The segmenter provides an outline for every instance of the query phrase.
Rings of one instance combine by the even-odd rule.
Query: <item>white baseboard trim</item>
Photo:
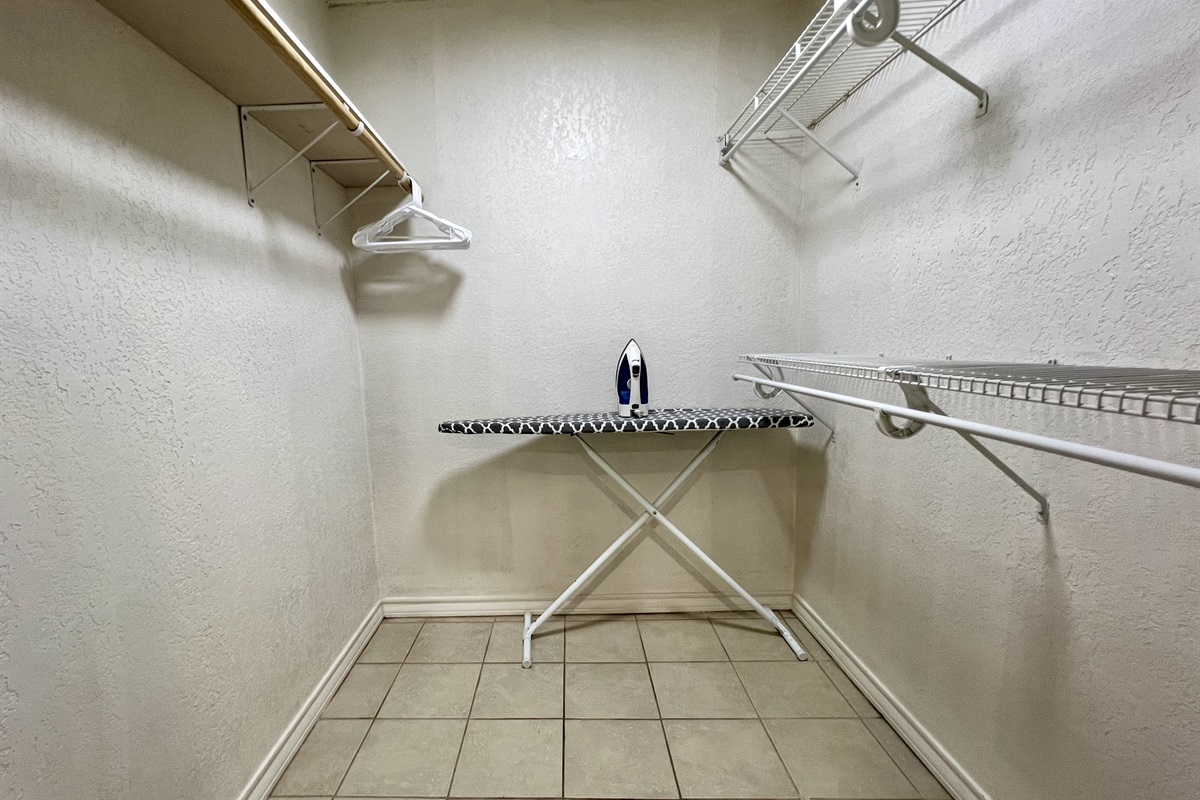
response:
[[[792,610],[849,677],[868,698],[919,758],[957,800],[991,800],[990,796],[953,757],[948,751],[916,718],[824,621],[808,603],[796,594],[792,599]]]
[[[564,613],[629,613],[702,612],[749,609],[748,605],[736,596],[728,597],[707,592],[679,592],[675,593],[592,594],[573,599],[564,609]],[[465,616],[482,615],[493,616],[522,614],[526,611],[539,612],[555,600],[555,596],[488,595],[484,596],[404,597],[387,597],[382,600],[383,616],[389,618],[400,617]],[[792,595],[787,592],[756,595],[757,601],[771,608],[783,609],[791,606]]]
[[[347,673],[369,641],[383,618],[382,605],[377,602],[339,653],[330,667],[324,674],[240,794],[237,800],[265,800],[312,728]]]

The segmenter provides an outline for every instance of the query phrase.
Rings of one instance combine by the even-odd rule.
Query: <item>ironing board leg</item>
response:
[[[531,667],[531,639],[532,635],[531,624],[531,613],[527,611],[524,615],[523,637],[522,660],[522,665],[525,669]]]
[[[763,606],[755,599],[693,542],[658,509],[658,504],[652,504],[622,476],[597,452],[580,437],[576,437],[587,453],[613,480],[641,505],[650,516],[654,518],[756,611],[761,616],[773,625],[799,660],[808,660],[807,654],[784,623],[770,610]]]
[[[632,538],[651,518],[651,514],[647,511],[642,514],[534,621],[530,623],[530,613],[526,611],[523,638],[523,667],[527,668],[531,667],[531,639],[536,630],[564,604]],[[665,504],[700,465],[711,453],[725,432],[718,431],[655,500],[655,507]],[[587,451],[591,449],[580,437],[576,436]]]
[[[665,517],[660,516],[659,521],[671,533],[756,611],[761,616],[773,625],[799,660],[808,660],[808,656],[791,631],[773,611],[763,606],[735,581],[700,548],[685,535]]]

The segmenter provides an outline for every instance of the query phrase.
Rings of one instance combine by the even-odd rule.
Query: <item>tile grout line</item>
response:
[[[378,717],[378,712],[382,707],[384,701],[381,701],[379,709],[376,710],[376,714],[372,716],[368,727],[359,743],[354,755],[340,779],[339,778],[338,784],[333,793],[333,797],[337,797],[346,778],[349,774],[362,749],[363,744],[373,728]],[[424,628],[426,622],[422,621],[417,631],[405,652],[404,657],[401,662],[401,669],[417,639]],[[376,627],[376,634],[373,634],[372,638],[379,633],[379,627]],[[386,622],[386,618],[381,622],[380,627]],[[394,678],[392,684],[394,685],[396,678]],[[399,668],[396,675],[399,676]],[[386,693],[383,699],[386,700]],[[339,684],[339,691],[341,687]]]
[[[566,718],[575,721],[653,721],[660,718],[669,721],[683,721],[752,720],[757,717],[701,716],[679,717],[595,717],[577,716]],[[814,720],[829,721],[856,721],[856,717],[820,716],[793,717],[763,717],[763,721],[787,721],[791,720],[802,721]],[[402,717],[378,717],[380,721],[402,720],[423,721],[465,721],[467,717],[457,716],[453,717],[443,716],[439,717],[427,716],[406,716]],[[503,721],[507,720],[540,721],[559,719],[558,717],[534,716],[505,716],[472,718],[483,721]],[[327,721],[369,721],[374,718],[356,717],[337,717]],[[605,662],[612,665],[637,665],[639,662]],[[285,795],[285,797],[304,797],[309,795]],[[696,662],[675,662],[679,663],[698,663]],[[311,795],[317,797],[322,795]]]
[[[648,660],[645,665],[647,677],[650,683],[663,739],[668,755],[668,761],[670,766],[678,797],[683,799],[683,795],[669,741],[665,729],[665,723],[657,697],[657,692],[650,669]],[[640,642],[642,642],[643,654],[645,654],[645,648],[640,627],[640,620],[635,617],[635,624],[637,628]]]
[[[851,708],[855,715],[855,719],[864,727],[897,768],[903,777],[923,799],[925,794],[918,789],[899,763],[871,728],[865,722],[866,719],[884,719],[881,717],[874,717],[864,718],[860,712],[856,709],[850,699],[838,684],[838,683],[832,680],[828,673],[828,669],[824,666],[823,662],[816,659],[815,654],[810,654],[810,660],[819,666],[826,679],[830,681],[845,701]],[[833,668],[837,669],[844,679],[849,680],[849,678],[837,663],[831,659],[825,662],[833,665]],[[815,635],[813,635],[799,618],[793,615],[793,619],[795,619],[798,625],[806,631],[815,639]],[[874,709],[874,706],[864,695],[862,695],[865,701]],[[787,618],[781,616],[785,624],[788,624]],[[840,719],[838,718],[818,718],[812,719]],[[901,743],[907,746],[901,738]],[[883,720],[890,728],[890,724]],[[852,680],[850,685],[854,686]],[[877,713],[879,709],[875,709]],[[792,627],[789,623],[789,628]]]
[[[874,705],[869,702],[871,701],[859,692],[860,696],[862,696],[865,702],[869,705],[876,711],[876,716],[866,717],[854,708],[854,705],[851,701],[851,699],[832,678],[828,674],[828,669],[823,666],[823,663],[828,663],[833,665],[843,677],[845,680],[850,681],[852,687],[853,683],[836,662],[830,661],[827,662],[817,662],[826,676],[839,692],[851,707],[855,714],[856,718],[862,720],[869,719],[882,718],[878,713],[878,709],[875,709]],[[857,691],[856,686],[854,691]]]
[[[905,772],[901,766],[879,739],[879,738],[871,728],[872,727],[866,725],[865,719],[854,706],[850,699],[837,683],[829,676],[827,668],[823,666],[822,662],[816,659],[815,654],[810,654],[810,659],[813,663],[818,665],[825,676],[834,686],[835,688],[851,708],[855,715],[853,719],[857,720],[868,732],[874,741],[875,740],[880,747],[897,768],[900,773],[918,795],[924,798],[924,794],[918,789]],[[832,664],[846,680],[849,680],[845,673],[837,663],[829,659],[826,663]],[[815,637],[798,617],[793,617],[799,626],[807,632],[815,639]],[[825,717],[814,717],[813,719],[849,719],[847,718]],[[874,708],[873,704],[863,695],[864,698],[869,705]],[[788,624],[787,617],[782,618],[786,624]],[[877,718],[882,719],[882,717],[870,717],[871,720]],[[888,724],[890,729],[890,723],[886,723],[884,719],[885,724]],[[792,627],[789,623],[788,627]]]
[[[470,704],[464,724],[463,732],[458,749],[447,789],[447,798],[452,793],[453,783],[461,758],[465,743],[465,738],[472,716],[474,705],[482,679],[482,672],[488,650],[496,623],[493,621],[489,629],[488,638],[483,650],[480,663],[480,668]]]
[[[850,707],[854,714],[856,719],[864,719],[863,715],[855,708],[850,696],[847,695],[838,684],[828,673],[828,669],[824,667],[822,662],[819,662],[814,659],[812,663],[817,664],[822,672]],[[834,665],[839,671],[848,681],[849,679],[836,663]],[[828,663],[833,663],[835,662],[825,662]]]
[[[395,684],[403,667],[403,662],[395,665],[397,668],[396,673],[385,691],[382,695],[374,711],[370,717],[361,717],[364,719],[368,718],[373,720],[377,718],[381,710],[383,705]]]
[[[560,797],[566,798],[565,764],[566,758],[566,680],[567,680],[566,628],[564,620],[563,627],[563,651],[562,674],[562,735],[560,755]]]
[[[371,720],[377,719],[388,696],[394,688],[408,656],[425,625],[425,621],[422,621],[416,633],[407,648],[399,663],[397,672],[380,702]],[[384,622],[388,621],[385,618]]]
[[[714,636],[718,642],[722,650],[725,654],[727,661],[732,665],[734,661],[728,649],[716,629],[716,627],[711,618],[707,619]],[[748,691],[746,696],[749,698]]]
[[[868,727],[860,717],[860,721],[874,740],[878,743],[880,747],[895,765],[905,779],[916,792],[920,798],[924,799],[926,796],[924,792],[917,788],[904,769],[876,734],[869,725]],[[907,748],[907,744],[900,738],[901,744]],[[941,783],[934,776],[934,780],[940,787]],[[891,727],[887,721],[883,720],[884,723]]]
[[[740,674],[736,668],[735,662],[730,658],[731,667],[742,689],[755,712],[755,718],[759,723],[760,727],[770,743],[771,747],[789,780],[798,799],[803,796],[799,789],[798,785],[787,764],[779,752],[778,747],[766,726],[760,711],[750,695]]]

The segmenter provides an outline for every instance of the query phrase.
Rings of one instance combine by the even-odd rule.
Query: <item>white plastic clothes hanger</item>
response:
[[[440,249],[468,249],[472,236],[469,230],[441,218],[424,209],[422,192],[417,182],[413,179],[411,196],[378,221],[359,229],[351,239],[357,248],[374,253],[392,253]],[[397,225],[408,219],[422,219],[433,223],[446,237],[414,237],[390,235]]]

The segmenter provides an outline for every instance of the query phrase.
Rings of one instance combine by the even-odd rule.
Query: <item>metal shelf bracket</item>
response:
[[[968,79],[960,73],[918,45],[911,39],[898,32],[893,32],[889,37],[903,48],[946,76],[975,96],[977,101],[976,110],[976,117],[981,117],[987,113],[989,106],[989,96],[986,90]]]
[[[314,219],[318,236],[322,235],[325,227],[348,210],[385,179],[390,173],[391,169],[385,169],[373,182],[363,189],[337,211],[323,221],[319,219],[317,212],[315,184],[313,188]],[[347,163],[344,161],[328,161],[324,162],[310,162],[310,179],[320,163]]]
[[[1037,519],[1043,524],[1048,524],[1050,511],[1047,497],[1037,490],[972,435],[960,430],[954,430],[958,435],[1032,498],[1038,504]],[[901,439],[911,438],[925,428],[926,423],[918,420],[910,419],[903,425],[896,425],[894,415],[881,409],[876,409],[876,425],[879,431],[890,438]],[[929,398],[925,388],[915,383],[901,383],[900,387],[905,395],[906,405],[913,410],[945,416],[950,416]],[[905,380],[904,376],[898,375],[899,380]]]
[[[866,6],[857,8],[845,22],[854,42],[863,47],[873,47],[887,40],[893,41],[905,51],[910,52],[973,94],[977,99],[977,117],[986,113],[988,105],[987,92],[897,30],[900,18],[900,0],[874,0]]]
[[[269,182],[302,157],[337,128],[341,123],[336,119],[323,130],[301,147],[283,163],[255,183],[251,183],[247,145],[247,130],[252,114],[258,111],[283,112],[308,112],[327,109],[324,103],[297,103],[289,104],[241,106],[239,110],[243,163],[248,204],[252,207],[256,206],[255,192]],[[309,160],[310,189],[312,196],[316,233],[321,236],[325,227],[342,215],[391,174],[392,169],[386,169],[366,187],[360,191],[339,209],[324,220],[320,219],[315,188],[315,172],[317,168],[326,165],[352,165],[381,162],[378,157],[356,159],[335,159]]]
[[[772,399],[782,392],[786,393],[799,407],[827,428],[830,432],[832,441],[835,431],[833,427],[801,400],[800,396],[790,390],[754,383],[753,388],[756,395],[763,399]],[[780,382],[784,379],[783,370],[779,367],[768,368],[766,365],[755,363],[756,368],[767,378]]]
[[[859,170],[851,165],[848,161],[839,155],[820,137],[813,131],[798,121],[788,110],[780,108],[780,114],[795,126],[800,132],[828,155],[838,162],[845,170],[849,172],[856,182],[859,177]]]
[[[326,108],[323,103],[290,104],[239,106],[239,120],[241,128],[241,140],[244,172],[246,184],[247,203],[254,208],[256,201],[253,193],[276,177],[332,132],[340,123],[336,119],[327,127],[266,176],[255,183],[251,183],[247,149],[247,127],[252,113],[258,111],[309,111]]]

